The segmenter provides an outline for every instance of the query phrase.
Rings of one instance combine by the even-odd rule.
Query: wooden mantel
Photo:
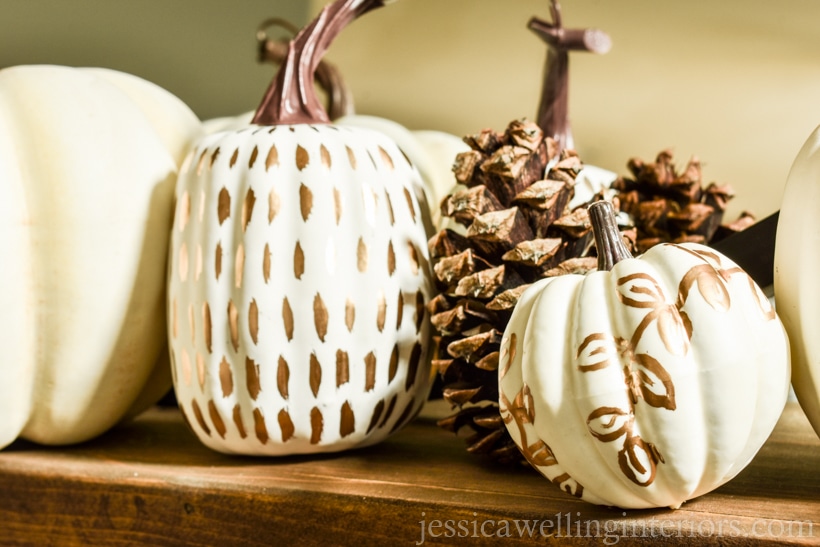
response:
[[[820,545],[820,443],[797,404],[790,402],[772,436],[751,464],[739,476],[716,491],[687,503],[680,510],[625,511],[592,506],[564,494],[529,468],[507,469],[466,453],[461,440],[434,426],[435,407],[381,445],[340,455],[270,459],[225,456],[205,449],[187,428],[176,409],[155,409],[91,442],[67,448],[46,448],[19,441],[0,453],[0,545],[14,545],[199,545],[204,546],[333,545],[432,544],[478,544],[701,545]],[[525,525],[534,527],[531,538]]]

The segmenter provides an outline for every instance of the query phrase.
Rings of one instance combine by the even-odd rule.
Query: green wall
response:
[[[256,107],[275,71],[275,66],[257,64],[255,34],[257,26],[268,17],[279,16],[301,25],[307,20],[309,2],[296,0],[0,0],[0,67],[24,64],[56,64],[74,66],[102,66],[136,74],[164,87],[181,98],[203,119],[239,113]]]

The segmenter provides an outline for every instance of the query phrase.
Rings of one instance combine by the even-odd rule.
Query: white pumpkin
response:
[[[609,202],[598,202],[590,207],[600,256],[610,260],[588,276],[568,275],[545,279],[531,286],[518,302],[502,340],[499,376],[501,411],[511,435],[533,467],[564,490],[592,503],[629,508],[674,507],[723,485],[747,465],[774,428],[787,399],[789,384],[789,346],[786,334],[767,298],[751,278],[730,260],[707,247],[694,244],[665,244],[654,247],[638,258],[629,258],[618,232]]]
[[[816,432],[820,437],[820,317],[820,288],[816,277],[820,271],[820,127],[818,127],[805,142],[794,161],[788,176],[777,225],[774,265],[774,291],[778,313],[790,337],[792,353],[792,384],[798,401]]]
[[[165,274],[176,172],[192,139],[200,135],[201,124],[188,107],[170,93],[138,77],[105,69],[81,69],[53,66],[20,66],[0,70],[0,256],[0,345],[5,351],[0,370],[0,449],[20,437],[44,444],[74,443],[97,436],[122,419],[156,401],[170,388],[165,331]]]
[[[428,260],[423,209],[415,195],[420,175],[390,138],[373,130],[331,125],[315,99],[302,105],[304,111],[276,110],[278,106],[299,104],[295,90],[286,84],[311,75],[300,72],[289,80],[281,71],[251,125],[243,130],[207,135],[191,151],[178,179],[176,220],[172,240],[169,313],[173,368],[177,398],[199,440],[213,449],[228,453],[275,455],[337,451],[378,442],[403,426],[419,412],[429,393],[431,376],[428,356],[429,328],[425,305],[433,290]],[[336,1],[294,40],[291,51],[321,55],[340,27],[357,14],[381,4],[372,0]],[[290,59],[302,71],[316,64]]]

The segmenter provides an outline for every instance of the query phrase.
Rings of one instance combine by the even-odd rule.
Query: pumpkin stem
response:
[[[324,8],[314,20],[297,34],[290,42],[283,62],[255,114],[252,123],[262,125],[270,125],[315,123],[330,123],[329,116],[319,100],[314,85],[314,76],[322,57],[335,37],[351,22],[366,12],[384,5],[384,0],[337,0]]]
[[[568,116],[569,56],[569,51],[584,51],[602,54],[608,52],[611,46],[610,37],[603,31],[596,29],[567,29],[563,27],[560,5],[557,0],[551,0],[552,23],[533,17],[528,24],[528,28],[534,32],[549,46],[547,55],[537,120],[538,124],[547,136],[554,138],[558,144],[558,152],[574,146]]]
[[[346,84],[339,69],[334,65],[323,59],[318,63],[315,73],[315,79],[318,85],[327,95],[326,110],[330,119],[334,120],[343,116],[355,114],[352,94]],[[270,62],[280,66],[287,56],[289,45],[289,40],[298,33],[299,29],[286,20],[278,18],[271,18],[264,21],[257,30],[258,62]],[[290,33],[288,39],[274,39],[268,36],[268,29],[274,27],[281,27]]]
[[[608,201],[601,200],[591,203],[588,207],[598,258],[598,271],[610,271],[615,264],[624,259],[633,257],[624,242],[617,224],[613,204]]]

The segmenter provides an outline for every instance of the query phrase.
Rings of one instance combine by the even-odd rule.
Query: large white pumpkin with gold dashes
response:
[[[432,289],[427,258],[426,237],[416,193],[421,184],[418,173],[389,138],[372,130],[323,124],[251,126],[241,131],[217,133],[204,138],[189,154],[178,180],[169,285],[169,324],[176,397],[193,430],[205,445],[222,452],[272,455],[334,451],[377,442],[407,423],[420,409],[429,394],[428,323],[424,306]]]

